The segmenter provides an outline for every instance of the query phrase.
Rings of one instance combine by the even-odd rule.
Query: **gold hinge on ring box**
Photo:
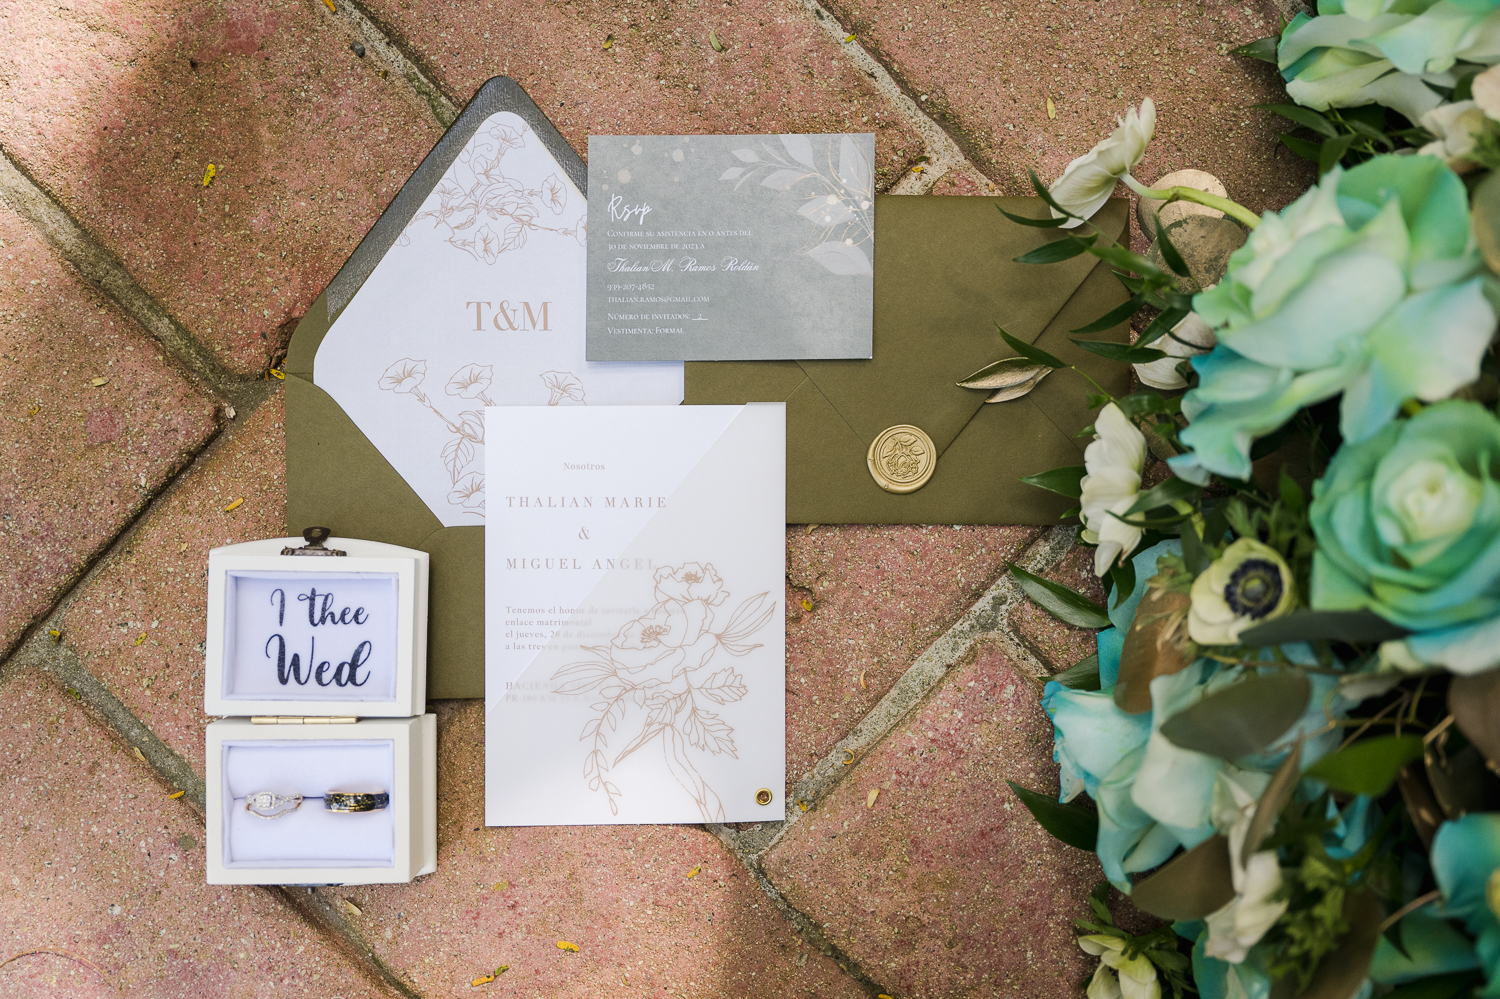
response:
[[[309,716],[251,716],[251,724],[266,725],[320,725],[353,724],[357,722],[358,718],[354,716],[339,716],[331,717]]]

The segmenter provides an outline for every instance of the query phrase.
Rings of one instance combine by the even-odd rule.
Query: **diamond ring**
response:
[[[269,791],[259,791],[247,795],[245,799],[245,811],[264,819],[273,819],[298,809],[304,799],[300,794],[285,795]]]

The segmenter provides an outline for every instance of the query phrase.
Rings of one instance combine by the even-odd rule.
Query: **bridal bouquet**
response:
[[[1500,997],[1500,428],[1495,340],[1500,282],[1500,66],[1500,0],[1323,0],[1319,12],[1244,50],[1277,61],[1294,102],[1266,108],[1295,124],[1282,141],[1320,164],[1320,180],[1284,210],[1257,216],[1217,192],[1144,186],[1133,177],[1155,127],[1149,99],[1048,188],[1032,177],[1053,218],[1008,217],[1017,224],[1055,228],[1058,236],[1020,260],[1039,265],[1089,252],[1109,263],[1132,296],[1125,305],[1076,332],[1079,346],[1136,368],[1140,390],[1117,399],[1099,391],[1083,463],[1025,480],[1071,497],[1108,596],[1104,608],[1069,588],[1013,569],[1021,588],[1063,620],[1099,630],[1096,655],[1049,679],[1041,700],[1054,725],[1061,796],[1011,785],[1039,822],[1062,841],[1097,854],[1106,880],[1090,897],[1078,944],[1100,962],[1085,990],[1091,999],[1200,995],[1207,999]],[[1161,216],[1147,256],[1111,244],[1086,222],[1122,180],[1152,206],[1188,201],[1200,215]],[[1044,377],[1073,377],[1066,362],[1001,331],[1014,353],[962,381],[1000,403],[1024,395]],[[1186,237],[1208,224],[1237,227],[1239,247],[1207,274]],[[1115,925],[1109,885],[1164,923],[1145,935]],[[1135,316],[1139,335],[1131,345],[1088,339]]]

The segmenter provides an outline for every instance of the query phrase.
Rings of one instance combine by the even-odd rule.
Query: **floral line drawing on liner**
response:
[[[771,171],[762,176],[759,185],[784,193],[803,181],[819,181],[809,193],[802,195],[803,205],[796,212],[819,230],[818,243],[807,250],[806,254],[833,274],[844,276],[873,275],[872,264],[862,245],[873,241],[873,171],[863,152],[848,135],[826,136],[826,148],[822,151],[827,169],[819,169],[809,135],[779,135],[782,151],[763,141],[758,150],[748,147],[732,150],[735,157],[747,166],[731,166],[718,178],[722,181],[736,181],[735,191],[764,169]],[[838,165],[834,167],[834,143],[838,139]]]
[[[439,418],[454,437],[441,448],[440,456],[450,476],[451,489],[447,501],[479,517],[485,517],[484,475],[470,469],[484,443],[485,426],[483,409],[461,410],[456,422],[444,414],[421,388],[427,373],[427,360],[402,358],[389,366],[380,378],[379,388],[400,395],[409,395]],[[443,389],[446,395],[466,400],[475,400],[483,406],[498,405],[488,394],[493,381],[493,366],[470,363],[457,370]],[[539,375],[550,394],[548,405],[558,405],[565,399],[583,403],[585,394],[581,381],[570,372],[548,371]]]
[[[719,631],[714,631],[715,608],[725,603],[730,594],[711,564],[687,563],[655,570],[653,608],[622,626],[608,646],[584,647],[594,658],[562,666],[551,679],[563,682],[553,693],[566,695],[597,691],[603,699],[590,706],[597,713],[584,727],[579,741],[591,744],[582,769],[590,790],[605,792],[612,815],[618,815],[618,800],[624,793],[605,775],[633,754],[658,740],[668,771],[694,800],[705,822],[725,821],[723,803],[692,762],[691,751],[738,758],[731,726],[704,704],[724,705],[743,699],[749,690],[732,663],[708,673],[708,666],[720,649],[739,658],[762,646],[747,640],[769,622],[779,606],[767,590],[742,601]],[[611,760],[610,737],[631,721],[633,734]]]
[[[548,214],[559,217],[567,207],[568,189],[554,170],[533,189],[503,172],[502,161],[507,152],[524,146],[526,129],[495,122],[471,139],[437,187],[438,205],[414,216],[398,240],[398,245],[410,245],[409,230],[421,220],[432,219],[434,228],[445,225],[449,233],[446,242],[492,265],[503,253],[521,249],[534,232],[550,232],[574,238],[579,244],[586,245],[586,213],[571,227],[554,227],[541,224]]]

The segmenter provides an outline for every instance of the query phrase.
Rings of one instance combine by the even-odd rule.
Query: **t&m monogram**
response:
[[[488,301],[470,301],[465,303],[465,307],[474,309],[474,331],[485,331],[486,309],[490,312],[488,319],[495,330],[503,332],[518,331],[550,331],[548,310],[551,302],[543,301],[536,308],[530,301],[522,301],[514,305],[507,300],[501,300],[497,307]]]

